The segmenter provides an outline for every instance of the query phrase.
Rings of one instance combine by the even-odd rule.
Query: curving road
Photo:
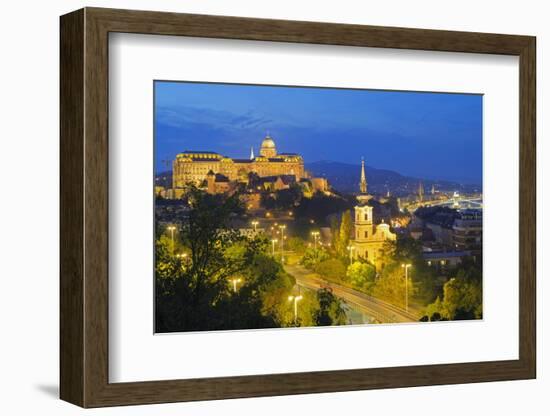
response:
[[[381,323],[393,323],[416,322],[419,320],[419,316],[410,311],[408,312],[401,308],[386,302],[367,295],[359,291],[326,280],[317,274],[311,272],[301,265],[292,265],[284,264],[285,270],[295,278],[297,285],[309,289],[316,290],[322,288],[331,288],[334,295],[344,300],[349,304],[353,304],[357,308]]]

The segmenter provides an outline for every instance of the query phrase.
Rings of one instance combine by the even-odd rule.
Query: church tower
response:
[[[372,199],[372,196],[368,194],[367,189],[367,182],[366,178],[365,169],[364,158],[362,158],[361,161],[361,174],[360,181],[359,185],[360,191],[359,195],[356,197],[360,205],[366,205],[367,202],[371,199]]]
[[[361,163],[361,170],[360,189],[360,193],[363,194],[367,194],[367,184],[365,172],[364,158],[362,156]]]
[[[374,233],[373,214],[373,207],[366,205],[359,205],[355,207],[355,217],[354,221],[355,235],[355,242],[360,243],[365,242],[371,239]]]
[[[424,189],[422,181],[419,182],[418,193],[418,201],[422,202],[423,201],[424,193]]]
[[[378,225],[374,225],[373,214],[373,207],[368,205],[368,201],[373,197],[367,193],[367,184],[364,164],[364,160],[362,157],[360,187],[360,193],[357,197],[358,203],[354,208],[354,232],[352,241],[350,243],[350,260],[354,258],[361,258],[366,260],[377,267],[383,267],[383,252],[386,241],[396,241],[396,234],[391,232],[389,225],[383,222]]]

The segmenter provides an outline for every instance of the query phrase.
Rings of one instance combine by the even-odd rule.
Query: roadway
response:
[[[317,290],[321,288],[330,288],[335,296],[342,299],[351,306],[352,305],[357,309],[372,317],[380,323],[393,323],[418,322],[419,318],[413,311],[407,311],[401,308],[353,289],[325,280],[319,275],[308,270],[303,266],[296,264],[285,264],[284,267],[287,272],[295,278],[297,285],[308,289]]]

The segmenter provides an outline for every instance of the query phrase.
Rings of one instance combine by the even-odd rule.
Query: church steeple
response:
[[[360,193],[363,194],[367,194],[367,184],[365,172],[364,158],[362,156],[361,163],[361,170],[360,189]]]
[[[424,195],[424,187],[422,181],[419,182],[418,191],[418,199],[421,203],[423,201]]]

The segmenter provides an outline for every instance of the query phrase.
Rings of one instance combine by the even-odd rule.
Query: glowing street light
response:
[[[256,233],[257,231],[257,227],[259,223],[258,221],[252,221],[251,223],[254,228],[254,232]]]
[[[317,250],[317,243],[320,233],[318,231],[315,231],[311,232],[312,237],[313,235],[314,241],[314,249]]]
[[[408,269],[413,266],[410,264],[401,264],[401,267],[405,269],[405,309],[408,313]]]
[[[242,279],[240,278],[234,278],[229,280],[232,282],[233,286],[234,293],[238,292],[237,291],[237,283],[241,283]]]
[[[297,303],[304,297],[301,295],[294,296],[292,295],[288,297],[289,302],[290,301],[293,301],[294,303],[294,324],[296,327],[297,323]]]
[[[281,233],[281,262],[285,261],[284,260],[284,241],[286,237],[284,236],[284,232],[286,228],[286,225],[279,225],[279,226]]]
[[[184,268],[188,265],[187,261],[188,255],[187,253],[179,253],[181,254],[176,254],[176,258],[180,259],[184,264],[182,264],[182,269],[186,269]]]
[[[174,232],[176,229],[176,227],[174,226],[168,226],[167,229],[171,234],[171,246],[172,254],[174,251]]]
[[[277,239],[273,239],[271,240],[272,244],[272,254],[274,258],[275,255],[275,245],[278,241]]]

